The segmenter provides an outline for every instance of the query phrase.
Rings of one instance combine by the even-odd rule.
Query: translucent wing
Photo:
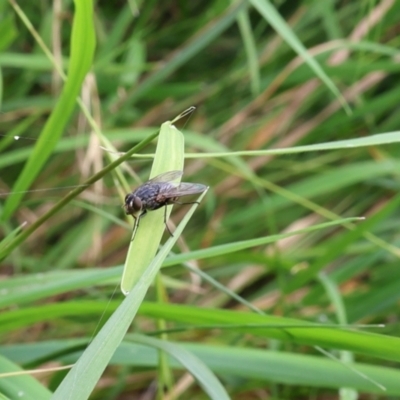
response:
[[[172,181],[182,176],[183,175],[183,171],[177,170],[173,171],[171,171],[163,173],[149,180],[148,182],[167,182]]]
[[[177,186],[169,189],[162,193],[165,198],[171,198],[184,196],[192,194],[198,194],[203,192],[208,188],[205,185],[197,183],[188,183],[182,182],[184,183],[181,183]]]

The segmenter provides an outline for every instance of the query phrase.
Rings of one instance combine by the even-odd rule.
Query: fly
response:
[[[126,195],[125,202],[123,206],[127,215],[132,215],[135,220],[134,230],[138,229],[140,218],[149,211],[156,210],[165,206],[164,217],[164,222],[167,229],[171,236],[173,236],[167,224],[166,218],[167,206],[173,204],[200,204],[196,201],[192,202],[179,202],[180,197],[193,194],[199,194],[203,192],[208,188],[205,185],[196,183],[187,183],[183,182],[175,185],[172,181],[182,176],[183,172],[178,170],[168,172],[161,174],[146,182],[130,193]]]

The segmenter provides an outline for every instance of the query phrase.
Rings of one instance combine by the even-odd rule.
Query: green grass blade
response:
[[[384,217],[388,217],[393,214],[396,209],[398,209],[400,202],[400,195],[397,195],[389,201],[377,212],[372,216],[362,222],[352,229],[348,231],[343,235],[332,240],[330,244],[329,249],[325,254],[318,258],[310,265],[306,271],[299,272],[288,285],[286,289],[289,292],[293,291],[305,285],[309,281],[319,274],[319,272],[328,265],[336,258],[338,253],[342,253],[356,240],[363,236],[368,237],[368,235],[375,225],[380,223]],[[397,247],[397,257],[399,257],[399,251]]]
[[[195,250],[191,252],[172,256],[165,261],[163,265],[165,267],[174,265],[194,259],[198,260],[208,258],[215,257],[239,251],[253,247],[269,244],[292,236],[311,232],[317,230],[327,228],[352,222],[359,221],[361,218],[348,218],[335,221],[318,224],[304,229],[283,234],[274,235],[253,239],[236,242],[234,242],[199,250]]]
[[[103,270],[93,269],[85,271],[75,271],[51,272],[27,278],[14,278],[12,281],[8,280],[0,281],[0,290],[4,291],[4,296],[0,297],[0,306],[5,307],[14,304],[21,304],[41,299],[68,291],[79,289],[89,286],[104,284],[108,282],[114,282],[121,273],[121,267],[116,267],[112,269]],[[195,259],[197,260],[220,256],[242,250],[275,242],[285,238],[318,230],[331,227],[348,222],[349,218],[337,221],[320,224],[301,230],[285,234],[274,235],[216,246],[205,249],[169,256],[163,263],[163,267],[169,267]]]
[[[190,374],[194,376],[198,383],[211,399],[220,400],[229,400],[230,398],[224,388],[216,377],[212,372],[200,359],[180,345],[163,340],[160,340],[142,335],[132,335],[132,340],[137,343],[156,348],[163,351],[181,363]]]
[[[141,308],[141,314],[192,325],[211,324],[231,326],[232,331],[264,337],[273,338],[290,343],[302,344],[347,350],[383,359],[400,361],[400,339],[396,337],[339,328],[339,329],[315,327],[310,322],[310,328],[306,327],[306,322],[289,318],[284,318],[267,315],[259,315],[254,313],[195,307],[166,304],[158,305],[154,303],[145,303]],[[244,324],[242,328],[238,327],[240,323]],[[259,324],[256,328],[253,324]],[[297,328],[292,324],[298,324]]]
[[[17,399],[19,398],[29,400],[46,400],[51,398],[51,392],[29,374],[24,374],[7,377],[2,377],[2,374],[8,374],[12,372],[24,372],[21,368],[6,358],[0,355],[0,395],[7,396],[2,398],[7,399]]]
[[[0,307],[7,307],[17,304],[23,305],[38,300],[77,289],[82,289],[98,285],[115,285],[120,279],[122,271],[122,266],[113,268],[66,271],[53,271],[46,274],[36,274],[0,281],[0,288],[1,292],[0,301]]]
[[[400,133],[397,131],[392,132],[377,134],[359,138],[355,138],[308,145],[273,149],[227,151],[225,147],[219,143],[192,133],[188,135],[188,143],[194,145],[204,151],[203,153],[185,153],[185,158],[190,159],[195,159],[238,156],[247,156],[252,157],[272,155],[276,155],[293,154],[310,152],[334,150],[340,149],[349,150],[362,147],[379,146],[396,143],[400,143]],[[154,154],[142,154],[133,156],[135,158],[153,158]]]
[[[163,67],[147,77],[141,84],[136,87],[129,98],[124,101],[124,107],[131,106],[135,102],[154,88],[186,62],[187,62],[207,46],[211,41],[215,39],[234,22],[237,15],[244,7],[245,2],[241,1],[226,9],[218,18],[207,25],[172,55],[172,57],[163,63]]]
[[[0,253],[4,251],[6,251],[7,247],[9,247],[10,244],[21,231],[23,228],[23,226],[19,226],[10,232],[1,240],[0,245]]]
[[[299,54],[315,73],[325,84],[328,88],[338,99],[346,111],[346,112],[350,114],[350,108],[346,101],[338,89],[319,64],[307,51],[307,50],[289,27],[286,22],[268,0],[250,0],[250,2],[259,12],[287,42],[292,47],[295,52]]]
[[[253,96],[257,95],[260,91],[261,87],[260,81],[261,81],[257,55],[257,49],[255,40],[254,35],[251,29],[251,24],[247,9],[246,9],[239,12],[237,18],[239,28],[241,32],[246,53],[248,67],[250,78],[251,85],[251,89]]]
[[[84,79],[92,64],[95,46],[95,39],[93,19],[93,4],[91,0],[75,0],[75,12],[71,40],[71,51],[68,78],[57,103],[46,124],[23,170],[19,176],[13,188],[13,193],[7,198],[1,218],[6,221],[18,207],[23,196],[22,192],[27,190],[34,180],[48,159],[62,134],[72,113]]]
[[[126,332],[133,320],[138,310],[149,287],[152,283],[163,261],[167,256],[197,207],[195,203],[189,210],[181,222],[176,229],[174,237],[170,237],[154,258],[140,277],[139,280],[129,293],[122,303],[111,317],[106,323],[62,382],[55,392],[51,400],[65,400],[69,399],[80,400],[86,400],[94,388],[116,349],[120,344]],[[200,197],[200,199],[204,197],[205,191]]]
[[[121,282],[121,290],[126,295],[137,282],[145,269],[146,269],[156,253],[165,230],[164,217],[164,206],[161,209],[149,212],[132,235],[133,239],[130,243],[123,274]],[[151,172],[150,179],[162,173],[175,170],[183,170],[184,160],[184,138],[181,132],[174,127],[171,122],[167,122],[162,125],[159,137],[154,161]],[[167,214],[167,221],[171,212],[172,207],[168,207]]]
[[[195,354],[211,368],[215,373],[239,376],[243,379],[258,379],[264,382],[273,382],[303,386],[326,387],[339,389],[342,385],[357,388],[362,392],[383,394],[388,392],[398,396],[400,392],[400,372],[394,368],[388,368],[358,363],[354,365],[355,371],[351,371],[340,363],[320,357],[287,353],[282,351],[270,351],[262,349],[216,346],[202,346],[195,344],[188,344],[187,348]],[[356,371],[361,373],[379,383],[381,386],[373,385],[370,380],[361,378]],[[382,390],[382,386],[386,388],[386,391]]]
[[[129,159],[135,152],[139,151],[152,141],[152,140],[158,136],[158,131],[143,140],[123,155],[108,165],[100,171],[82,183],[82,184],[71,191],[63,198],[56,203],[51,209],[44,214],[13,240],[9,243],[7,247],[0,252],[0,260],[4,259],[13,250],[34,232],[39,227],[46,221],[72,200],[79,194],[85,190],[87,186],[89,186],[100,179],[106,174],[113,170],[123,162]]]

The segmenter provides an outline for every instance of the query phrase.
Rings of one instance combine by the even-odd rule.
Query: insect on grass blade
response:
[[[197,202],[178,202],[181,197],[194,194],[200,194],[206,190],[207,186],[196,183],[186,183],[174,184],[172,181],[182,176],[182,171],[177,170],[163,173],[148,181],[130,193],[125,198],[124,208],[127,215],[132,215],[135,220],[132,238],[133,239],[139,226],[140,218],[145,215],[148,211],[156,210],[165,206],[164,219],[165,225],[169,233],[173,236],[167,225],[167,221],[166,206],[174,204],[182,204],[180,205],[199,203]]]

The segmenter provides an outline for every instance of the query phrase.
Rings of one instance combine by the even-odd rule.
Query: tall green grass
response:
[[[0,392],[5,398],[50,399],[114,399],[146,395],[157,399],[328,398],[398,398],[400,391],[398,322],[400,285],[398,228],[399,114],[397,35],[400,4],[387,2],[275,2],[263,1],[172,4],[155,2],[116,4],[76,0],[50,3],[0,3],[0,40],[1,94],[0,135],[1,256],[0,303]],[[146,179],[164,171],[183,168],[183,180],[211,186],[198,207],[175,206],[169,223],[175,236],[163,235],[163,212],[143,218],[136,241],[130,243],[133,220],[123,215],[123,196]],[[125,259],[131,278],[126,298],[119,292]],[[188,119],[165,124],[193,104],[198,110]]]

